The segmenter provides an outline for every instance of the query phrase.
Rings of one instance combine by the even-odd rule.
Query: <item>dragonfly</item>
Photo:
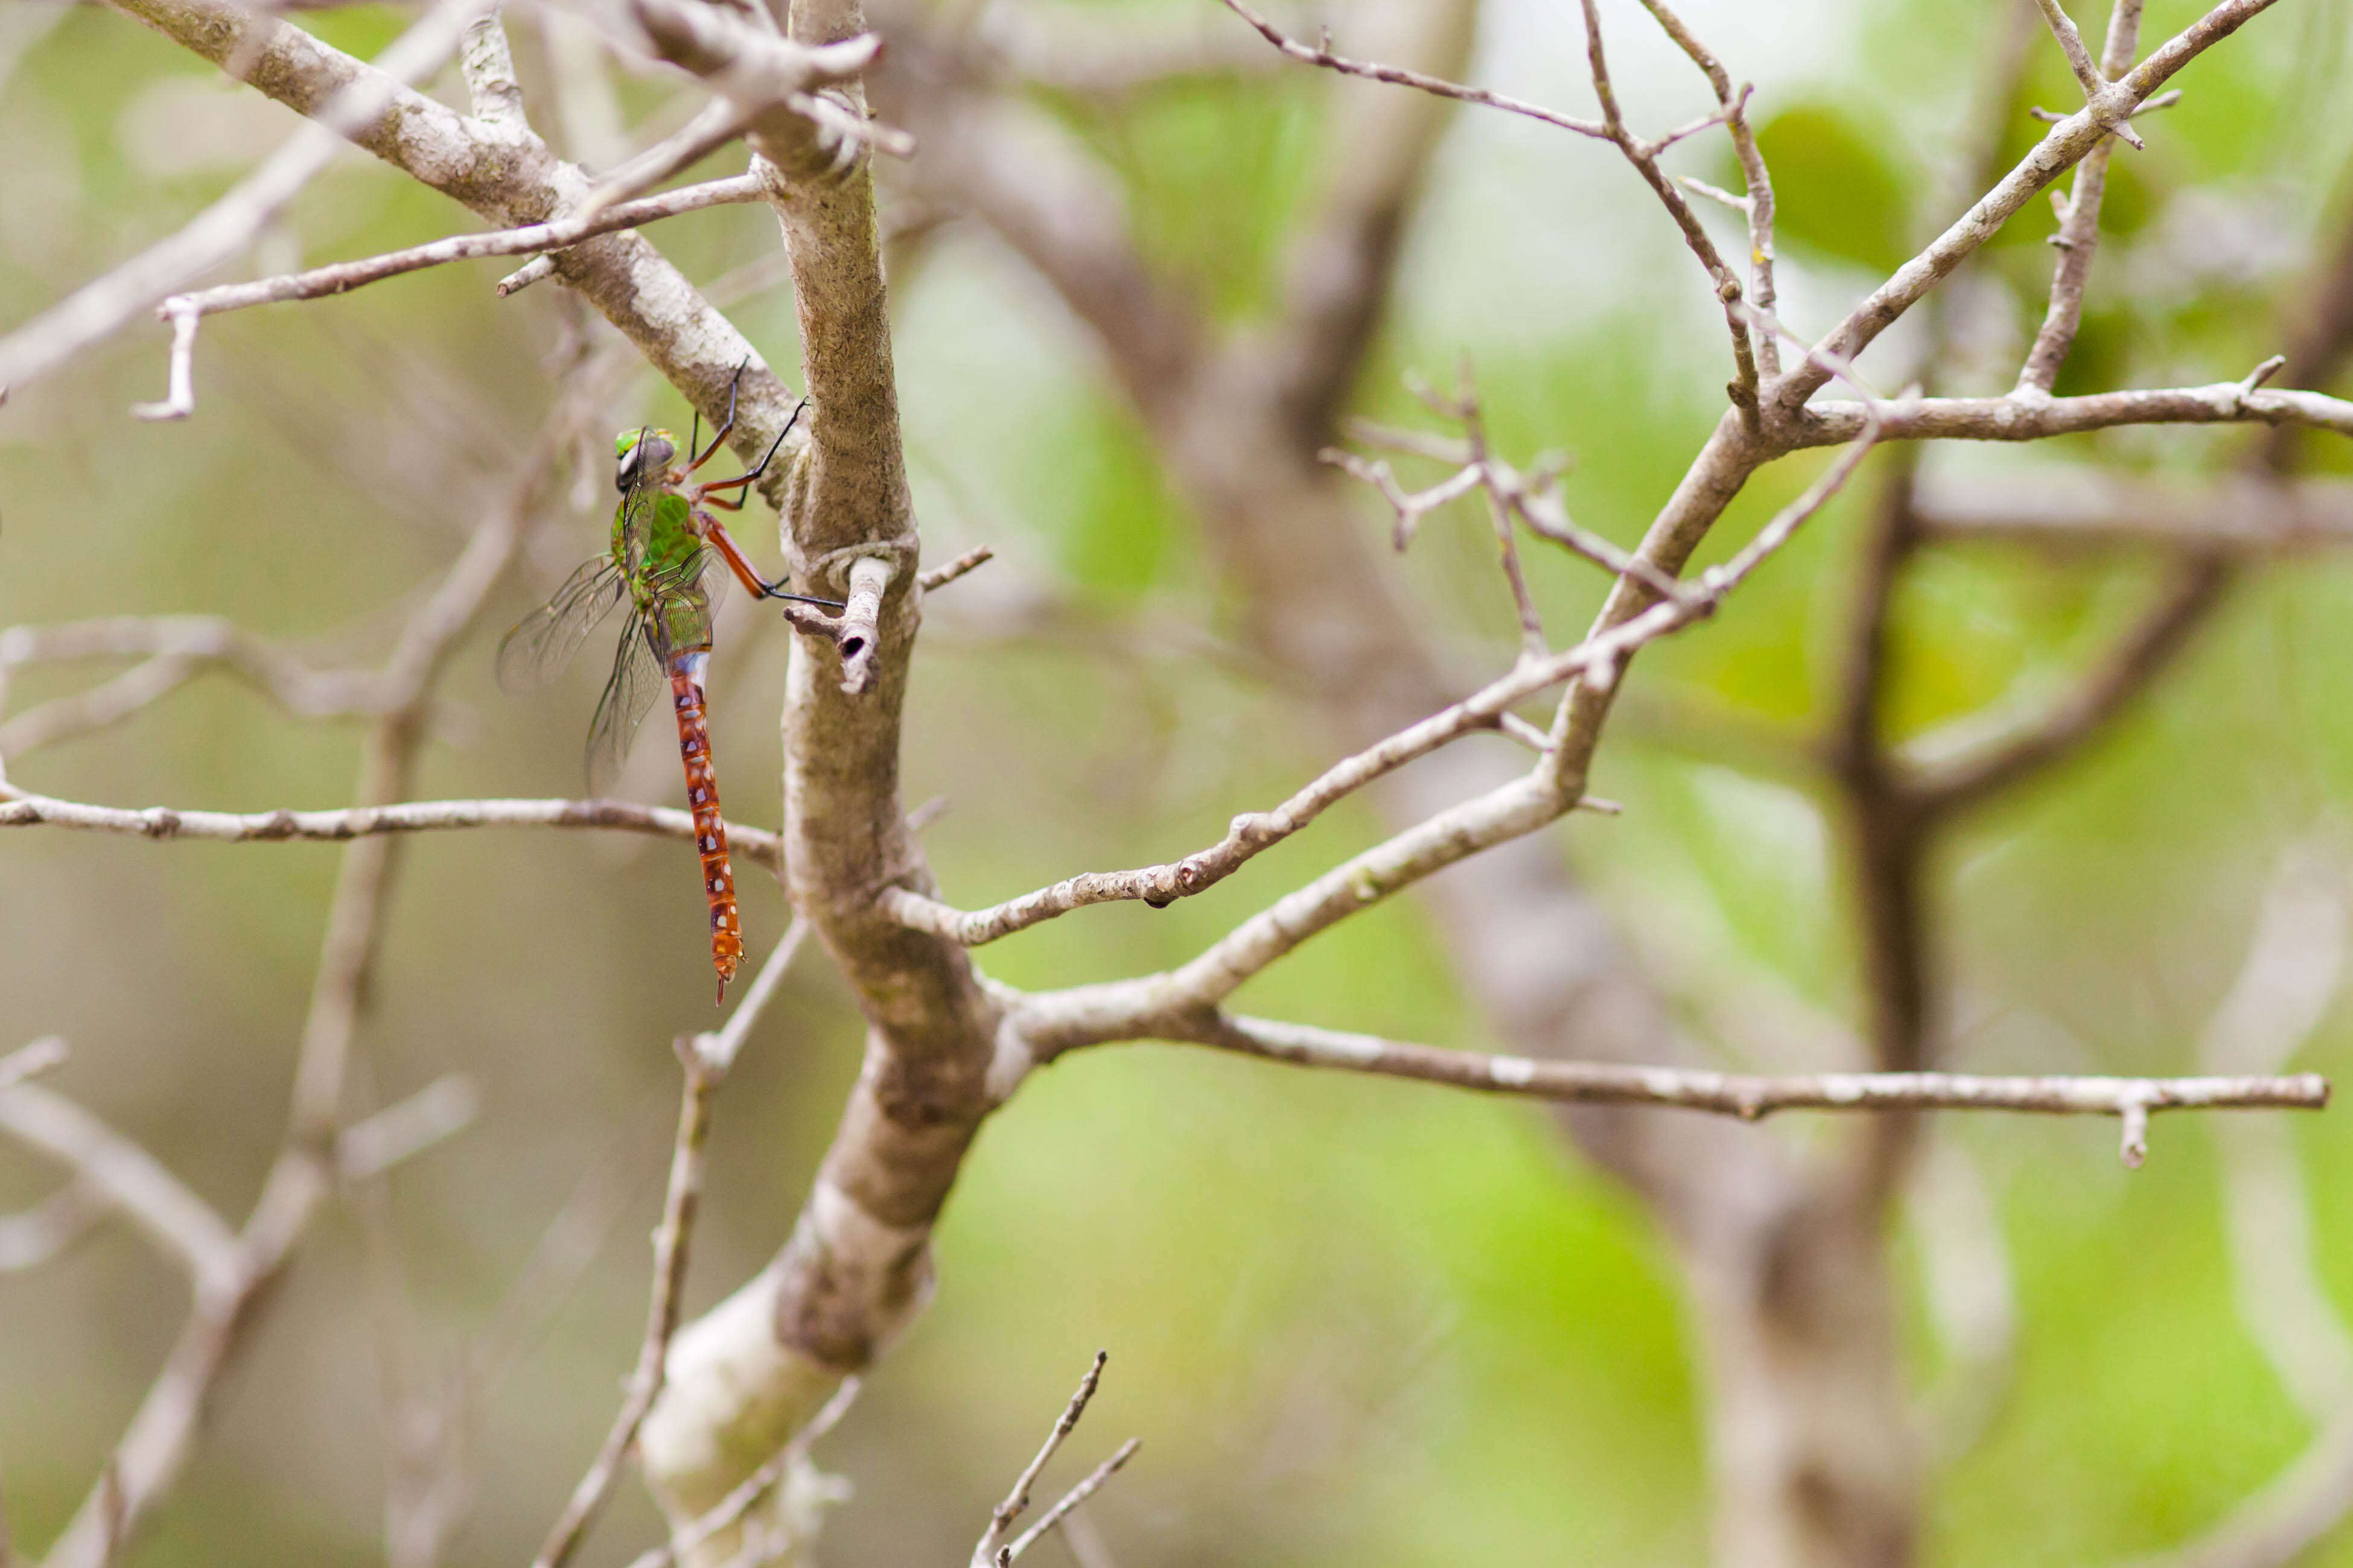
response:
[[[840,609],[839,602],[786,592],[781,584],[764,579],[714,513],[741,510],[748,487],[762,477],[802,411],[798,408],[758,465],[733,478],[704,483],[692,477],[714,457],[735,425],[735,390],[732,385],[728,416],[699,453],[699,417],[684,448],[668,430],[648,426],[616,437],[617,504],[607,552],[580,565],[549,602],[509,631],[497,654],[500,683],[513,692],[543,688],[565,668],[594,628],[624,605],[628,613],[586,745],[586,768],[593,793],[608,787],[627,758],[630,741],[665,683],[670,693],[710,918],[712,955],[721,1003],[744,955],[741,931],[711,749],[704,693],[715,609],[731,574],[759,599],[784,599]]]

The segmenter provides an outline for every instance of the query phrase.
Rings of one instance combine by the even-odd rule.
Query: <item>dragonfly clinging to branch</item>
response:
[[[743,956],[740,927],[712,759],[704,693],[715,606],[732,573],[755,597],[792,600],[839,609],[839,603],[791,593],[760,576],[713,511],[740,510],[747,487],[762,476],[799,416],[798,407],[759,465],[733,479],[702,484],[691,477],[716,454],[735,423],[733,388],[728,417],[699,453],[692,437],[682,450],[670,432],[649,426],[621,432],[617,438],[618,502],[607,552],[580,566],[549,602],[510,631],[498,650],[499,679],[512,690],[542,687],[564,668],[595,626],[625,604],[629,612],[588,737],[586,761],[591,789],[600,793],[618,773],[633,735],[666,679],[670,691],[711,922],[712,953],[721,999]]]

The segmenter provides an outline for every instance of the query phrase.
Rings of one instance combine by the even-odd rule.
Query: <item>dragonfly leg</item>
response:
[[[757,598],[783,598],[838,609],[844,607],[840,602],[785,592],[781,582],[772,583],[762,578],[741,548],[715,517],[698,511],[696,520],[707,540],[725,562],[733,574]]]
[[[786,426],[759,463],[737,479],[721,482],[723,487],[742,483],[747,484],[760,478],[807,406],[807,399],[805,395],[797,405]]]
[[[741,376],[748,364],[748,356],[738,367],[731,382],[730,401],[727,417],[715,430],[713,439],[708,447],[695,453],[696,438],[691,438],[689,448],[691,458],[683,472],[691,473],[701,468],[716,453],[734,426]]]

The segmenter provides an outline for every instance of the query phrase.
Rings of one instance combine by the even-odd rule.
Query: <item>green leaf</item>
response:
[[[1778,237],[1784,246],[1811,250],[1879,272],[1892,271],[1906,256],[1907,211],[1903,183],[1880,149],[1879,142],[1841,108],[1819,103],[1800,104],[1778,113],[1758,129],[1757,138],[1774,184]]]

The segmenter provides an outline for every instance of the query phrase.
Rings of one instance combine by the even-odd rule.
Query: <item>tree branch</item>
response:
[[[1611,140],[1610,131],[1600,122],[1561,114],[1536,104],[1451,81],[1424,72],[1349,58],[1292,38],[1240,0],[1222,0],[1226,5],[1287,57],[1309,65],[1347,75],[1407,88],[1457,101],[1492,108],[1595,139]]]
[[[285,1138],[231,1254],[234,1268],[197,1295],[182,1332],[100,1478],[53,1548],[47,1568],[102,1568],[120,1542],[169,1489],[185,1462],[221,1373],[254,1317],[253,1305],[283,1273],[322,1203],[341,1179],[337,1157],[344,1081],[391,884],[391,839],[365,837],[344,850],[298,1053]],[[404,791],[421,736],[422,721],[438,673],[513,557],[534,493],[569,436],[559,417],[527,456],[512,488],[480,525],[459,559],[405,626],[382,677],[388,700],[365,748],[357,794],[364,805],[390,800]],[[16,811],[27,804],[20,795],[0,809]]]
[[[2084,292],[2099,241],[2099,220],[2108,161],[2116,143],[2106,140],[2093,148],[2077,166],[2054,246],[2059,251],[2046,316],[2021,368],[2017,384],[2021,393],[2049,393],[2075,338],[2081,320]],[[2055,0],[2040,0],[2088,95],[2105,86],[2107,78],[2123,73],[2137,47],[2143,0],[2116,0],[2100,68],[2094,67],[2075,29]],[[2143,144],[2128,124],[2119,124],[2116,135],[2137,148]]]
[[[216,1212],[178,1180],[148,1152],[65,1096],[39,1085],[19,1081],[0,1089],[0,1131],[65,1165],[90,1192],[118,1211],[186,1271],[198,1301],[207,1300],[232,1286],[242,1269],[238,1239]]]
[[[458,47],[462,34],[492,0],[443,0],[392,45],[375,66],[355,69],[308,110],[312,118],[271,158],[177,233],[84,288],[0,341],[0,385],[20,387],[111,334],[188,280],[232,259],[342,151],[342,136],[380,133],[406,82],[434,68]]]
[[[2267,9],[2274,0],[2224,0],[2120,79],[2091,95],[2086,108],[2054,127],[2020,163],[1928,247],[1897,269],[1818,344],[1836,361],[1850,362],[1995,233],[2031,198],[2104,141],[2143,102],[2198,56]],[[1811,356],[1773,386],[1772,400],[1782,410],[1797,410],[1831,378],[1829,363]]]
[[[360,81],[386,95],[389,110],[349,133],[355,144],[503,227],[548,222],[587,196],[590,180],[525,131],[488,127],[396,82],[289,23],[221,0],[108,0],[111,4],[217,65],[238,67],[245,80],[300,113],[315,116],[341,91]],[[625,230],[589,239],[554,255],[554,271],[613,323],[707,419],[718,422],[736,395],[739,416],[730,445],[748,461],[757,460],[798,402],[741,335],[642,236]]]
[[[375,256],[174,297],[160,309],[167,316],[184,312],[203,316],[261,305],[339,295],[385,279],[461,260],[565,250],[588,238],[715,206],[761,200],[765,193],[761,181],[749,174],[707,182],[602,208],[596,214],[488,233],[461,235]]]
[[[1766,1076],[1598,1063],[1548,1061],[1452,1050],[1308,1026],[1237,1016],[1212,1010],[1167,1014],[1155,1022],[1148,1037],[1200,1045],[1303,1066],[1403,1078],[1482,1091],[1568,1102],[1671,1107],[1753,1121],[1783,1110],[1961,1110],[2117,1116],[2128,1123],[2155,1110],[2179,1109],[2323,1109],[2330,1088],[2319,1075],[2154,1079],[2046,1076],[1991,1076],[1927,1072]]]
[[[2309,426],[2353,436],[2353,403],[2311,392],[2252,390],[2243,383],[2221,383],[2197,387],[2121,391],[2064,398],[1924,398],[1895,401],[1882,406],[1881,438],[1892,440],[2029,441],[2119,426],[2185,424],[2260,424]],[[1787,428],[1792,446],[1810,447],[1850,440],[1861,430],[1862,405],[1833,401],[1808,406]]]
[[[692,818],[686,811],[617,800],[505,799],[420,802],[318,811],[280,810],[244,815],[158,807],[132,810],[66,801],[19,790],[0,790],[0,828],[41,825],[164,839],[192,839],[220,842],[345,841],[380,835],[491,827],[611,828],[691,842],[696,835]],[[781,866],[779,837],[769,830],[731,821],[726,827],[731,853],[773,871]]]

